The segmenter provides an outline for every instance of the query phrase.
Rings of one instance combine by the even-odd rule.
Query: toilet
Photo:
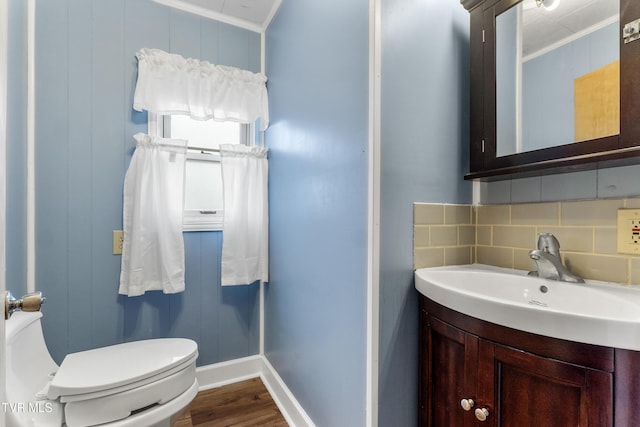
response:
[[[51,357],[45,344],[41,323],[42,313],[17,311],[6,322],[6,401],[3,405],[8,427],[38,426],[75,427],[102,426],[107,427],[170,427],[192,401],[199,389],[194,367],[198,354],[197,345],[193,340],[177,338],[154,339],[131,342],[69,354],[58,367]]]

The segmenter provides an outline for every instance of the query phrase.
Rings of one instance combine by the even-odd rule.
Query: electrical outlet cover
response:
[[[113,230],[112,236],[113,244],[113,249],[112,253],[115,255],[120,254],[122,254],[123,240],[123,231],[121,230]]]
[[[618,209],[617,234],[617,252],[619,253],[640,255],[640,209]]]

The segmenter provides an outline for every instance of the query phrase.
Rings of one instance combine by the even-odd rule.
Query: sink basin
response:
[[[584,284],[575,284],[544,279],[528,276],[526,271],[507,269],[477,264],[419,269],[415,271],[415,287],[423,295],[444,306],[473,317],[501,325],[546,336],[584,343],[635,350],[640,350],[640,286],[624,286],[598,281],[586,280]]]

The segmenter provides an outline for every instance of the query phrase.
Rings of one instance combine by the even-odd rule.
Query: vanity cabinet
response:
[[[482,321],[451,310],[421,296],[420,325],[420,378],[419,391],[420,425],[424,427],[492,426],[509,427],[545,426],[562,427],[567,426],[616,427],[640,425],[640,417],[636,414],[640,380],[636,372],[640,366],[639,352],[615,349],[549,338]],[[480,421],[474,412],[485,409],[486,420]],[[462,403],[468,403],[468,411],[464,409]]]

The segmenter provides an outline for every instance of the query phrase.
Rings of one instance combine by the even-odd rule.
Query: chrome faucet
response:
[[[556,237],[550,233],[542,233],[538,235],[537,249],[529,251],[529,257],[535,261],[537,266],[537,270],[529,272],[529,275],[547,279],[563,281],[575,283],[585,283],[582,278],[570,272],[563,264],[560,254],[560,245]]]

